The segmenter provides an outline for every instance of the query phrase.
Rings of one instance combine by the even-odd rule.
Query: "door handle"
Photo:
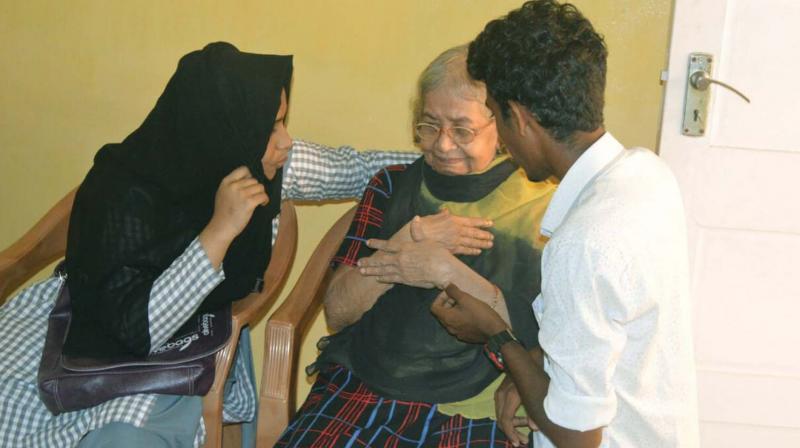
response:
[[[712,66],[713,58],[711,54],[703,53],[690,53],[689,58],[688,75],[685,100],[684,115],[682,125],[682,134],[688,136],[704,136],[707,130],[708,107],[710,96],[710,85],[715,84],[723,87],[737,94],[749,104],[751,100],[740,91],[727,83],[712,78]]]
[[[690,83],[696,90],[705,91],[712,84],[719,85],[737,94],[749,104],[750,100],[747,96],[737,89],[730,85],[721,81],[711,78],[707,72],[699,70],[690,75]]]

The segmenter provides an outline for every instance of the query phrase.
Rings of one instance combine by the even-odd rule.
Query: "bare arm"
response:
[[[374,255],[359,261],[360,272],[365,276],[373,277],[380,283],[400,283],[419,287],[444,289],[452,283],[486,304],[500,315],[509,327],[511,326],[507,307],[501,291],[493,284],[462,262],[440,244],[432,241],[408,241],[399,243],[395,241],[369,240],[367,245],[380,250]]]
[[[256,206],[267,203],[269,199],[263,186],[254,179],[247,168],[241,167],[236,169],[223,179],[217,192],[213,217],[198,237],[199,247],[195,248],[195,242],[160,275],[153,285],[148,306],[150,345],[151,352],[167,340],[194,313],[211,290],[225,278],[220,269],[225,255],[232,241],[247,224]],[[203,267],[210,263],[211,273]]]
[[[282,183],[282,198],[306,201],[316,201],[357,198],[361,197],[372,176],[387,165],[408,164],[419,158],[420,154],[415,152],[375,150],[359,151],[349,146],[333,147],[299,139],[295,139],[284,168]]]
[[[326,321],[330,329],[336,332],[360,319],[364,312],[371,308],[380,296],[393,286],[392,284],[379,282],[374,278],[362,276],[356,267],[341,265],[336,268],[326,293],[324,300],[324,309]],[[399,242],[411,240],[410,225],[407,224],[392,236],[392,240]]]
[[[255,208],[259,205],[265,205],[270,201],[263,185],[253,178],[248,168],[240,166],[223,179],[218,189],[215,199],[214,213],[210,221],[199,235],[199,239],[213,267],[219,269],[230,245],[235,237],[245,228],[250,219]]]
[[[439,286],[442,291],[441,295],[446,295],[444,289],[451,284],[468,293],[482,302],[488,305],[500,316],[508,328],[512,328],[511,322],[507,306],[502,292],[498,287],[476,272],[459,260],[451,255],[450,275],[445,277],[443,282]]]
[[[544,399],[547,394],[550,381],[544,370],[541,349],[536,353],[529,353],[518,343],[506,343],[501,349],[507,372],[511,377],[518,391],[527,414],[533,419],[536,425],[555,445],[560,447],[593,448],[598,447],[602,440],[602,428],[597,428],[586,431],[579,431],[566,428],[551,421],[544,410]]]
[[[501,351],[508,375],[511,377],[527,413],[534,421],[536,425],[555,445],[560,447],[593,448],[599,446],[602,439],[602,428],[596,428],[586,431],[578,431],[560,426],[549,419],[544,408],[544,399],[547,394],[550,380],[544,370],[541,350],[526,351],[524,347],[518,343],[508,342],[501,347]],[[436,300],[431,308],[433,313],[451,334],[466,342],[483,343],[491,336],[500,332],[507,327],[500,316],[470,294],[452,287],[447,287],[447,297]],[[503,428],[510,438],[514,439],[513,431]]]
[[[371,308],[382,294],[392,287],[391,284],[379,282],[373,278],[362,276],[356,267],[341,265],[335,271],[328,288],[324,301],[325,320],[332,331],[337,332],[360,319],[364,312]]]
[[[444,209],[442,212],[424,217],[416,217],[395,233],[389,241],[397,245],[419,241],[435,241],[449,253],[479,254],[481,250],[492,246],[492,234],[483,229],[492,225],[492,221],[479,218],[471,218],[452,215]],[[358,269],[343,265],[337,268],[328,288],[324,301],[325,316],[329,327],[334,331],[338,331],[360,319],[364,312],[371,308],[380,296],[393,286],[394,282],[381,280],[375,276],[365,275]],[[507,313],[502,296],[496,296],[494,288],[490,283],[486,288],[490,291],[485,297],[493,303],[501,303],[506,317]],[[453,273],[461,277],[460,282],[465,282],[469,278],[463,269],[453,269]],[[463,268],[470,269],[451,256],[449,262],[458,262]],[[397,283],[408,283],[403,281]]]

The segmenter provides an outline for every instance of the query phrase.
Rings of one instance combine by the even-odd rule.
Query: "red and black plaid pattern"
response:
[[[321,372],[308,397],[275,446],[288,448],[305,447],[325,448],[332,447],[380,447],[389,448],[412,447],[464,448],[469,447],[512,447],[510,443],[492,419],[468,419],[459,415],[449,416],[438,412],[435,404],[386,399],[374,393],[348,370],[340,366],[333,366]]]
[[[393,185],[398,174],[406,170],[409,165],[392,165],[384,168],[372,177],[362,196],[349,230],[338,252],[331,263],[334,267],[340,264],[355,266],[358,259],[370,256],[374,251],[365,245],[368,239],[377,237],[383,224],[383,215],[393,191]]]

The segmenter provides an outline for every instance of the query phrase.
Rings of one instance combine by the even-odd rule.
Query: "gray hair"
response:
[[[467,70],[468,45],[464,44],[446,50],[436,57],[421,73],[417,83],[416,96],[413,102],[412,133],[414,137],[414,142],[418,144],[418,139],[414,133],[414,128],[420,121],[425,106],[424,99],[426,94],[440,87],[446,87],[457,95],[478,100],[485,99],[486,93],[485,83],[472,79]]]

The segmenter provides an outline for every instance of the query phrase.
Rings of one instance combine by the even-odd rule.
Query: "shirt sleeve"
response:
[[[606,426],[616,417],[617,398],[612,379],[627,338],[625,324],[631,312],[626,295],[627,269],[622,257],[612,256],[606,251],[597,250],[578,242],[547,246],[544,255],[542,293],[534,303],[534,311],[540,326],[539,341],[545,353],[545,370],[551,379],[544,403],[545,412],[553,422],[569,429],[584,431]]]
[[[383,216],[393,192],[393,177],[406,169],[408,165],[393,165],[383,168],[374,175],[367,186],[357,207],[353,220],[341,246],[331,262],[332,268],[340,264],[355,266],[358,259],[372,255],[374,251],[366,245],[366,241],[372,238],[378,237],[383,223]]]
[[[196,311],[208,294],[220,283],[225,279],[222,268],[218,271],[213,267],[199,239],[195,238],[181,255],[154,281],[151,291],[148,306],[150,341],[151,352],[167,341]]]
[[[400,164],[408,164],[420,157],[419,153],[403,151],[358,151],[348,145],[335,148],[298,139],[294,141],[292,149],[285,164],[282,185],[282,199],[312,200],[351,199],[361,197],[365,187],[373,174],[385,166]]]

